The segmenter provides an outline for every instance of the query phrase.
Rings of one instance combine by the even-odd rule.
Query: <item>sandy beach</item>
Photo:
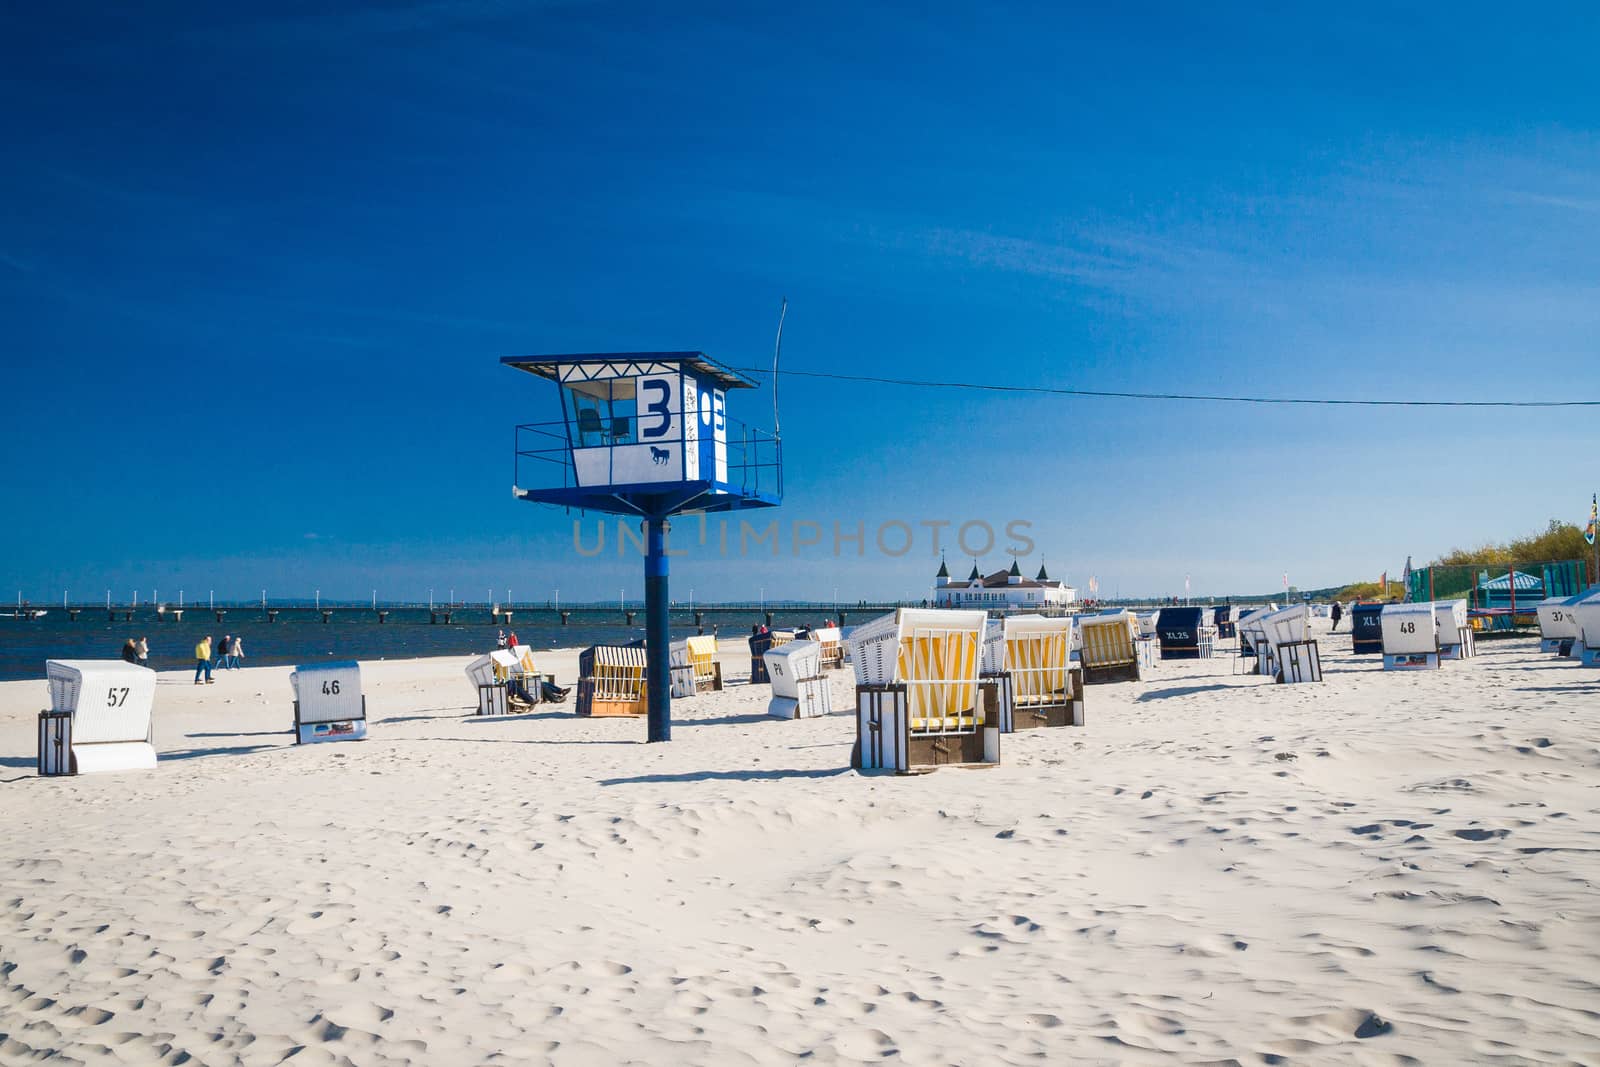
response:
[[[155,772],[51,779],[34,777],[35,713],[47,704],[43,681],[0,685],[5,905],[0,912],[0,1061],[104,1064],[849,1063],[1109,1062],[1600,1063],[1600,675],[1538,653],[1531,639],[1480,643],[1478,659],[1426,673],[1382,673],[1377,656],[1352,658],[1346,634],[1322,635],[1326,682],[1292,687],[1230,673],[1230,658],[1158,666],[1143,682],[1090,687],[1086,726],[1006,736],[1000,768],[899,778],[850,772],[852,675],[833,673],[836,717],[789,722],[765,718],[768,687],[744,685],[748,657],[729,648],[726,691],[674,703],[674,741],[646,747],[642,720],[582,720],[566,705],[507,720],[473,719],[462,658],[363,663],[372,738],[359,744],[292,746],[287,667],[224,672],[211,687],[165,673],[158,685]],[[539,666],[573,682],[576,653],[543,653]]]

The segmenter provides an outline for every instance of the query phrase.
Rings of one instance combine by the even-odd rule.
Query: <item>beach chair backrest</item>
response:
[[[493,675],[493,680],[497,682],[504,682],[511,678],[521,676],[524,672],[522,662],[518,654],[510,649],[496,649],[489,654]]]
[[[1124,611],[1115,614],[1099,615],[1080,619],[1079,628],[1082,635],[1081,661],[1087,669],[1128,664],[1137,661],[1133,640],[1139,624],[1131,613]]]
[[[290,675],[291,688],[298,704],[297,724],[326,723],[364,718],[359,664],[354,661],[338,661],[298,666]]]
[[[636,701],[642,697],[646,665],[646,649],[640,646],[598,645],[586,650],[582,665],[588,672],[585,676],[594,682],[593,694],[595,700],[611,702]]]
[[[931,609],[901,609],[855,628],[849,638],[857,685],[905,684],[911,719],[939,721],[974,709],[980,665],[980,646],[986,619],[983,611]]]
[[[1306,640],[1310,609],[1303,603],[1267,612],[1254,622],[1274,648],[1287,644]]]
[[[1070,686],[1070,655],[1072,646],[1073,626],[1071,617],[1011,616],[1003,620],[1004,669],[1012,675],[1012,703],[1019,705],[1057,702]]]
[[[153,670],[120,660],[50,660],[45,664],[53,711],[72,713],[72,745],[136,742],[148,741],[151,731],[156,674]]]
[[[715,664],[718,647],[716,635],[697,635],[685,639],[685,648],[688,658],[688,663],[693,669],[697,684],[710,681],[716,676]]]
[[[1468,626],[1468,612],[1467,603],[1464,599],[1433,601],[1440,638],[1444,644],[1455,644],[1458,640],[1459,630]]]
[[[1384,605],[1381,616],[1383,651],[1385,655],[1422,655],[1435,653],[1438,649],[1438,626],[1433,604],[1429,602],[1388,604]]]
[[[481,686],[494,684],[497,680],[494,660],[491,654],[484,654],[474,659],[467,665],[465,672],[475,692]]]
[[[1565,640],[1577,637],[1575,615],[1570,608],[1581,598],[1581,594],[1574,597],[1547,598],[1535,607],[1542,638],[1546,640]]]
[[[1582,641],[1584,645],[1591,648],[1600,647],[1600,589],[1588,591],[1574,604],[1570,606],[1576,632],[1575,637]]]
[[[820,642],[807,640],[792,642],[777,649],[769,649],[764,655],[772,689],[772,696],[797,699],[801,696],[800,683],[822,675]]]

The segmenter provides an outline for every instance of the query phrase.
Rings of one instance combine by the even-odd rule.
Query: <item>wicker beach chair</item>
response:
[[[891,769],[903,773],[921,772],[945,765],[981,766],[999,763],[999,715],[986,709],[980,689],[980,647],[986,615],[980,610],[901,609],[855,628],[848,641],[857,684],[857,749],[854,764],[859,769]]]

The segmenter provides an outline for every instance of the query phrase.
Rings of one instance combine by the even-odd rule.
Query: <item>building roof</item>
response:
[[[941,557],[941,563],[935,578],[941,578],[948,579],[950,576],[946,563],[943,557]]]

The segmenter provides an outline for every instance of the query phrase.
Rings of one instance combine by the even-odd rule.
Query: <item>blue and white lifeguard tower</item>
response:
[[[669,517],[683,512],[722,512],[779,505],[782,493],[781,441],[773,434],[749,428],[727,417],[726,393],[732,389],[754,388],[757,383],[697,352],[639,352],[503,357],[501,363],[558,383],[563,413],[559,421],[518,425],[516,432],[516,482],[512,490],[519,499],[571,509],[637,516],[645,529],[648,741],[670,740],[670,695],[667,534]]]

